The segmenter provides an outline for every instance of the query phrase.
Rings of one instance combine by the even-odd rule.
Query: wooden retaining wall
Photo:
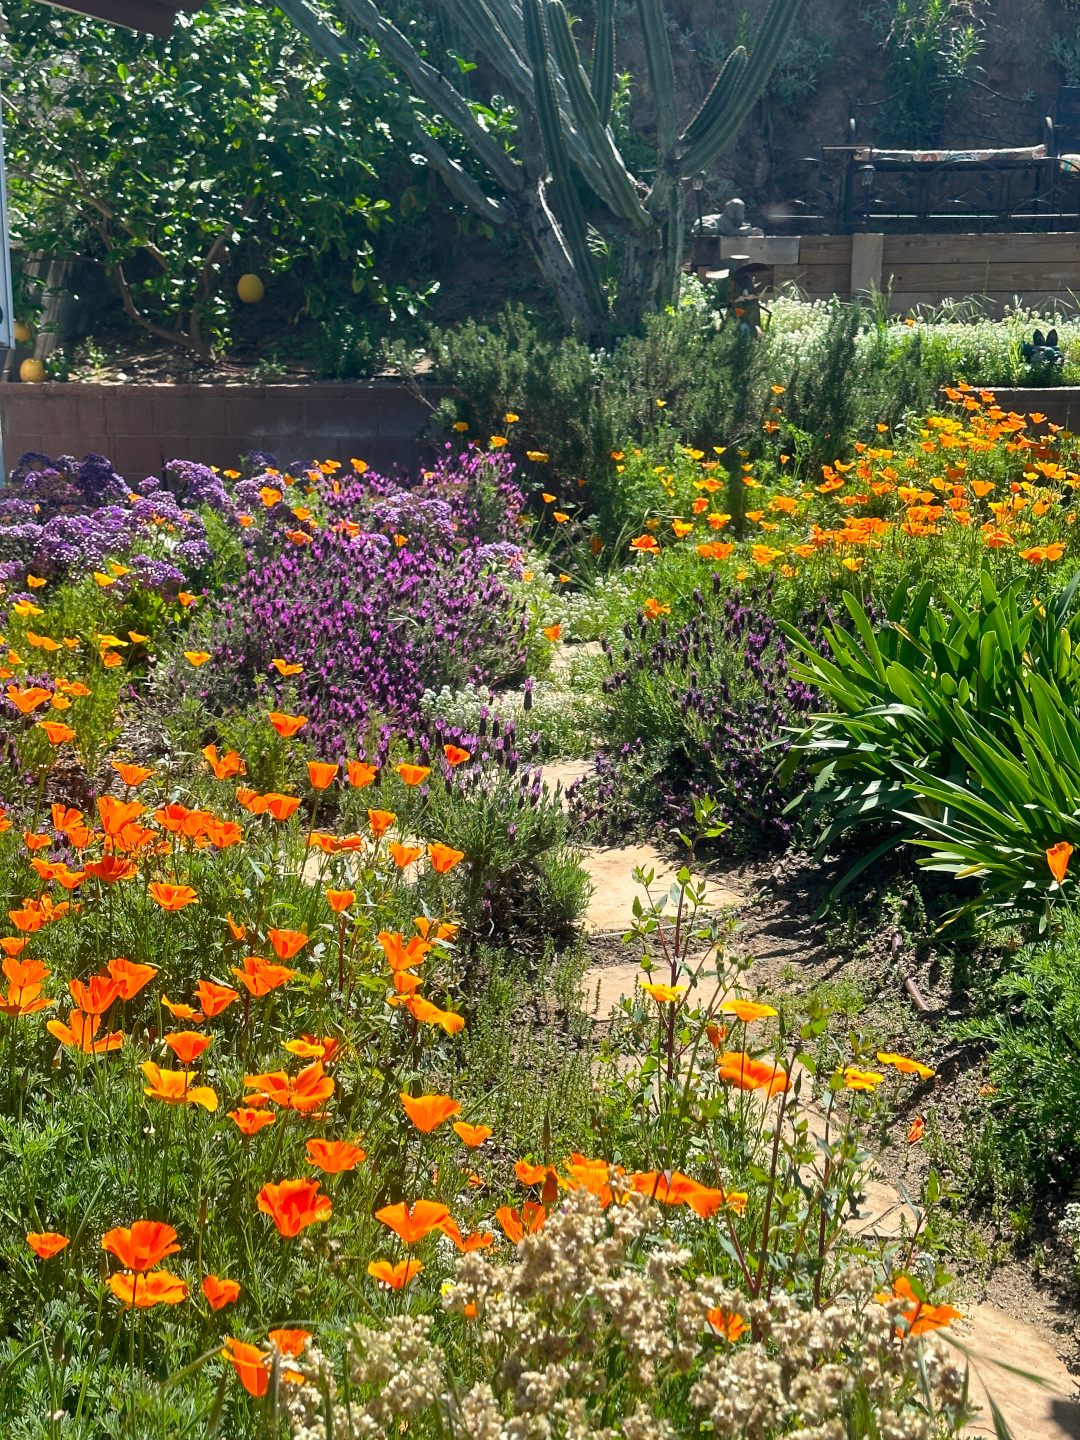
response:
[[[429,452],[418,437],[447,388],[432,385],[413,388],[398,381],[366,383],[251,386],[205,385],[104,385],[73,383],[0,383],[0,410],[5,464],[10,472],[20,454],[31,450],[48,455],[99,453],[109,458],[128,480],[160,473],[167,459],[182,458],[226,468],[235,467],[240,455],[255,449],[272,452],[283,466],[327,459],[363,459],[375,470],[414,465]]]
[[[976,297],[987,314],[998,316],[1018,302],[1033,307],[1055,302],[1065,311],[1080,311],[1080,232],[1016,233],[956,235],[892,235],[874,234],[736,239],[702,237],[695,241],[692,264],[702,276],[740,254],[769,268],[761,278],[777,287],[792,282],[811,299],[844,298],[875,288],[884,291],[891,285],[891,311],[903,315],[921,306],[935,307],[947,299]]]

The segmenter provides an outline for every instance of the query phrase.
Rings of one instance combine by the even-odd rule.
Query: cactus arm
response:
[[[699,110],[687,126],[680,138],[685,145],[691,146],[697,143],[729,106],[734,90],[741,78],[747,62],[745,47],[739,46],[730,53]]]
[[[598,318],[606,314],[606,305],[588,246],[587,225],[575,188],[562,125],[562,120],[548,63],[547,39],[539,0],[523,0],[522,7],[526,48],[533,72],[538,121],[541,128],[562,230],[589,303]]]
[[[613,98],[615,71],[615,35],[614,12],[615,0],[596,0],[596,27],[593,53],[591,86],[601,124],[606,127],[610,119]]]
[[[648,229],[654,223],[641,204],[632,179],[608,131],[601,122],[598,110],[586,76],[581,66],[566,10],[561,0],[548,0],[546,11],[551,40],[578,126],[604,174],[614,203],[613,208],[638,229]]]
[[[275,0],[274,8],[280,9],[293,23],[332,64],[342,67],[344,57],[356,55],[358,46],[343,33],[333,31],[319,21],[301,0],[284,0],[278,5]]]
[[[801,0],[771,0],[770,7],[763,20],[742,73],[732,88],[728,102],[679,160],[679,173],[684,176],[693,175],[706,167],[734,137],[743,121],[763,91],[800,8]]]
[[[524,105],[531,112],[533,108],[533,89],[531,72],[524,58],[520,14],[516,14],[509,5],[499,6],[486,0],[440,0],[475,48],[482,51],[513,93],[515,103]]]
[[[520,167],[498,142],[489,135],[478,122],[467,102],[439,72],[420,57],[405,36],[382,17],[372,0],[343,0],[344,9],[366,33],[372,36],[386,55],[406,74],[420,96],[436,111],[444,115],[458,130],[476,155],[504,189],[513,194],[521,190],[524,180]]]
[[[499,226],[509,223],[511,217],[506,206],[488,196],[464,169],[426,130],[420,120],[415,119],[412,129],[412,135],[453,194],[476,213],[482,219],[493,225]]]
[[[677,136],[674,70],[661,0],[637,0],[650,84],[655,108],[657,128],[657,147],[662,166],[674,152]]]

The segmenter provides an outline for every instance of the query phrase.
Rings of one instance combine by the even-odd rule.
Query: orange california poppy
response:
[[[709,1310],[706,1317],[709,1328],[714,1335],[731,1343],[737,1341],[743,1333],[749,1330],[749,1326],[742,1316],[735,1312],[728,1312],[718,1306]]]
[[[232,938],[236,941],[243,941],[246,937],[246,926],[243,924],[238,924],[234,921],[230,910],[227,914],[227,921]]]
[[[52,868],[52,879],[66,890],[71,891],[78,887],[86,878],[86,871],[72,871],[64,863],[55,863]]]
[[[466,1122],[458,1121],[451,1127],[467,1147],[474,1148],[483,1144],[493,1133],[491,1128],[481,1124],[471,1124]]]
[[[436,1202],[418,1199],[411,1209],[403,1202],[385,1207],[375,1213],[375,1218],[392,1230],[405,1245],[412,1245],[442,1225],[450,1213],[446,1206]]]
[[[283,1071],[244,1076],[245,1087],[257,1089],[267,1094],[272,1102],[285,1109],[291,1109],[299,1113],[308,1113],[318,1109],[333,1093],[335,1086],[333,1078],[325,1075],[322,1060],[315,1060],[312,1064],[302,1069],[294,1080]]]
[[[134,998],[157,973],[156,967],[133,962],[123,957],[118,957],[108,962],[109,975],[119,988],[119,997],[124,1003]]]
[[[338,765],[324,762],[308,761],[309,780],[315,790],[324,790],[328,788],[336,777],[338,769]]]
[[[529,1186],[542,1182],[545,1178],[547,1166],[541,1165],[535,1165],[523,1159],[515,1163],[514,1169],[517,1179],[523,1184]]]
[[[465,1027],[464,1017],[457,1012],[441,1009],[418,995],[410,994],[404,1002],[405,1007],[419,1023],[437,1025],[449,1035],[460,1033]],[[402,979],[413,979],[402,972],[395,975],[395,983],[399,985]]]
[[[182,1064],[189,1065],[208,1048],[213,1038],[194,1031],[179,1031],[165,1034],[163,1038],[166,1045],[171,1049]]]
[[[194,1024],[201,1024],[206,1017],[201,1012],[197,1011],[190,1005],[180,1002],[174,1002],[164,995],[161,998],[161,1003],[176,1019],[187,1021]]]
[[[881,1073],[866,1071],[853,1066],[847,1066],[842,1069],[842,1079],[845,1088],[857,1091],[873,1092],[880,1083],[885,1079]]]
[[[376,809],[369,809],[368,813],[370,826],[373,837],[377,840],[381,839],[394,823],[396,816],[393,812]]]
[[[205,836],[210,843],[220,850],[228,848],[235,844],[242,842],[243,836],[242,828],[234,822],[227,822],[212,816],[207,820],[205,827]]]
[[[148,888],[150,895],[161,908],[167,911],[178,911],[193,903],[198,903],[199,896],[192,887],[184,885],[176,885],[163,882],[152,882]]]
[[[98,797],[97,806],[105,834],[110,837],[116,835],[129,823],[144,813],[146,807],[136,801],[122,802],[108,795]]]
[[[220,1353],[223,1358],[234,1366],[240,1381],[247,1392],[256,1397],[263,1397],[267,1392],[270,1376],[271,1356],[256,1346],[226,1336],[226,1344]]]
[[[86,983],[74,978],[69,983],[69,989],[78,1009],[88,1014],[100,1016],[105,1013],[119,996],[120,992],[119,982],[109,975],[96,974]]]
[[[366,1156],[364,1150],[350,1142],[340,1140],[332,1141],[319,1138],[311,1138],[306,1143],[308,1163],[315,1166],[327,1174],[336,1174],[353,1170]]]
[[[423,846],[411,846],[392,842],[389,846],[389,851],[397,866],[403,870],[416,861],[423,853]]]
[[[153,776],[153,769],[132,764],[128,764],[114,761],[112,767],[126,786],[135,787]]]
[[[196,651],[184,651],[183,654],[192,666],[198,668],[211,658],[210,652]]]
[[[432,842],[428,848],[428,852],[432,867],[438,874],[446,874],[465,858],[465,853],[437,842]]]
[[[34,959],[22,961],[8,955],[3,962],[3,972],[10,983],[6,995],[0,994],[0,1011],[16,1019],[34,1014],[55,1004],[55,1000],[40,997],[42,982],[51,972],[42,962]]]
[[[338,914],[342,913],[352,905],[356,898],[356,893],[350,890],[338,890],[328,887],[325,892],[328,903],[332,911]]]
[[[961,1313],[949,1305],[934,1306],[919,1300],[915,1294],[910,1281],[905,1275],[894,1278],[892,1293],[879,1294],[874,1297],[880,1304],[896,1298],[912,1302],[901,1312],[906,1325],[906,1330],[897,1325],[897,1333],[915,1337],[933,1330],[949,1326],[952,1320],[962,1318]]]
[[[900,1073],[917,1075],[921,1079],[926,1080],[934,1077],[936,1072],[932,1068],[901,1054],[886,1052],[877,1052],[878,1063],[895,1067]]]
[[[561,633],[561,625],[553,625],[543,630],[543,634],[550,642],[555,643],[559,640]]]
[[[280,822],[288,821],[300,804],[300,798],[274,792],[270,792],[261,797],[262,810],[258,813],[268,813],[276,820]]]
[[[745,1024],[753,1023],[759,1019],[776,1016],[778,1012],[772,1007],[766,1004],[739,999],[731,999],[723,1002],[719,1008],[722,1013],[733,1015]]]
[[[120,856],[106,855],[100,860],[87,862],[84,867],[86,872],[108,885],[134,878],[138,872],[137,866],[130,860]]]
[[[217,1110],[218,1100],[216,1092],[208,1086],[193,1086],[191,1082],[197,1078],[197,1072],[184,1070],[176,1071],[162,1068],[152,1061],[146,1061],[140,1066],[148,1083],[143,1092],[150,1097],[171,1105],[196,1104],[211,1112]]]
[[[544,1207],[534,1202],[524,1202],[520,1214],[516,1209],[504,1206],[496,1210],[496,1218],[507,1237],[514,1243],[519,1242],[525,1234],[537,1234],[545,1222],[547,1213]]]
[[[423,1133],[430,1133],[451,1116],[461,1113],[461,1105],[447,1096],[436,1094],[414,1097],[405,1092],[401,1092],[399,1098],[408,1117],[414,1126]]]
[[[494,1237],[488,1232],[473,1232],[467,1236],[462,1236],[460,1229],[454,1220],[448,1217],[439,1227],[452,1241],[457,1249],[464,1254],[491,1247],[494,1243]]]
[[[471,758],[471,753],[464,749],[453,744],[448,743],[443,746],[444,754],[448,763],[451,767],[455,767],[467,761]]]
[[[925,1123],[921,1117],[916,1117],[913,1121],[907,1133],[906,1139],[908,1144],[915,1144],[922,1140],[925,1130]]]
[[[383,1260],[370,1262],[367,1268],[367,1273],[384,1285],[393,1290],[400,1290],[410,1281],[423,1270],[424,1266],[416,1259],[406,1258],[396,1264]]]
[[[677,1004],[686,990],[686,986],[677,986],[655,983],[641,982],[641,989],[659,1004],[671,1003]]]
[[[213,1019],[231,1004],[239,998],[239,994],[236,990],[205,980],[200,980],[196,988],[196,994],[203,1013],[206,1019]]]
[[[44,833],[36,834],[23,830],[23,839],[29,851],[33,852],[37,850],[45,848],[52,844],[52,838],[48,835]]]
[[[274,1113],[246,1107],[242,1107],[227,1113],[244,1136],[249,1136],[253,1135],[263,1128],[275,1123],[276,1117]]]
[[[769,1097],[789,1089],[788,1074],[775,1062],[755,1060],[744,1052],[723,1052],[718,1061],[720,1078],[729,1081],[737,1088],[745,1090],[764,1089]]]
[[[236,1281],[221,1278],[212,1274],[207,1274],[203,1279],[201,1287],[202,1292],[212,1310],[217,1311],[234,1302],[239,1298],[240,1286]]]
[[[51,1258],[65,1248],[70,1243],[68,1238],[56,1232],[42,1232],[40,1233],[28,1233],[25,1238],[27,1243],[37,1256],[44,1260]]]
[[[307,717],[301,716],[292,716],[279,712],[270,712],[268,718],[279,735],[287,739],[296,734],[307,723]]]
[[[159,1304],[179,1304],[188,1297],[188,1288],[185,1282],[165,1271],[160,1270],[147,1274],[132,1274],[124,1272],[110,1276],[108,1282],[110,1289],[126,1308],[134,1307],[140,1309],[150,1308]]]
[[[257,956],[247,956],[244,961],[243,970],[232,966],[232,972],[253,997],[258,998],[286,983],[295,976],[297,972]]]
[[[430,768],[405,762],[401,762],[394,768],[406,785],[411,787],[421,784],[431,773]]]
[[[187,807],[178,803],[173,803],[154,810],[154,819],[162,828],[173,834],[178,834],[188,818],[193,812]]]
[[[1074,848],[1067,841],[1059,841],[1052,847],[1048,848],[1045,852],[1046,859],[1052,875],[1059,885],[1063,884],[1070,859]]]
[[[145,1272],[159,1264],[166,1256],[179,1252],[181,1248],[177,1242],[177,1233],[173,1227],[160,1221],[138,1220],[129,1228],[119,1227],[112,1229],[102,1236],[101,1245],[104,1250],[115,1255],[125,1270]]]
[[[347,772],[350,785],[356,788],[364,788],[376,779],[378,772],[377,767],[360,760],[349,760],[347,764]]]
[[[308,1179],[283,1180],[278,1184],[267,1183],[258,1194],[258,1209],[271,1217],[279,1233],[286,1238],[292,1238],[310,1224],[328,1219],[332,1211],[330,1197],[319,1194],[320,1182]]]
[[[637,553],[655,553],[659,551],[659,546],[654,536],[650,534],[645,534],[636,538],[630,542],[630,548]]]
[[[289,662],[282,658],[272,658],[271,663],[282,677],[287,677],[296,674],[302,673],[303,667],[299,664]]]
[[[304,1035],[300,1037],[283,1043],[283,1048],[299,1058],[317,1059],[329,1064],[339,1047],[339,1043],[334,1037],[324,1037],[320,1039],[312,1035]]]
[[[18,957],[26,947],[28,940],[24,937],[5,937],[0,940],[0,945],[5,955],[13,959]]]
[[[56,745],[62,744],[75,739],[76,733],[73,728],[61,722],[47,720],[39,722],[39,726],[45,733],[51,744]]]
[[[293,1358],[300,1357],[307,1342],[312,1338],[311,1333],[301,1329],[276,1329],[268,1332],[268,1337],[274,1344],[281,1355]]]
[[[28,714],[51,698],[51,692],[40,687],[31,687],[22,692],[15,684],[10,684],[7,688],[6,693],[7,697],[23,715]]]
[[[430,943],[418,937],[412,937],[406,945],[400,932],[378,932],[377,938],[392,970],[396,971],[409,969],[421,963],[432,947]]]
[[[276,954],[280,960],[287,961],[294,957],[308,942],[309,937],[303,932],[288,930],[270,929],[268,933],[268,937]]]
[[[231,750],[219,759],[215,745],[209,745],[203,748],[202,753],[209,763],[216,778],[220,780],[227,779],[235,775],[245,773],[246,766],[236,751]]]
[[[101,1024],[101,1015],[88,1015],[76,1009],[70,1012],[67,1024],[54,1020],[47,1021],[46,1029],[66,1047],[79,1049],[84,1053],[106,1053],[122,1046],[125,1037],[119,1032],[107,1034],[100,1039],[94,1039]]]

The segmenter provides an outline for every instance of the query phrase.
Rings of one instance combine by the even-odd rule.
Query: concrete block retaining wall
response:
[[[375,470],[415,465],[432,451],[418,438],[447,388],[438,386],[411,386],[394,382],[251,386],[197,385],[102,385],[75,383],[0,383],[0,407],[5,463],[10,470],[21,453],[33,450],[48,455],[98,453],[108,456],[119,472],[129,479],[160,472],[165,461],[179,457],[230,469],[242,453],[255,449],[272,452],[283,465],[327,459],[363,459]]]

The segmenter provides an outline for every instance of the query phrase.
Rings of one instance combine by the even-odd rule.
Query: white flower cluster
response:
[[[900,1341],[894,1323],[903,1302],[875,1303],[870,1268],[851,1268],[842,1278],[842,1298],[821,1311],[801,1309],[789,1295],[752,1302],[717,1277],[683,1278],[691,1255],[673,1243],[649,1239],[662,1223],[657,1208],[643,1196],[622,1193],[607,1211],[584,1189],[569,1193],[538,1234],[523,1237],[515,1265],[493,1266],[477,1251],[459,1259],[456,1281],[444,1288],[444,1307],[477,1326],[470,1350],[487,1371],[466,1392],[450,1378],[442,1350],[430,1340],[431,1317],[392,1316],[382,1331],[356,1325],[348,1350],[353,1401],[342,1405],[324,1357],[311,1348],[300,1363],[307,1380],[288,1399],[293,1440],[328,1440],[328,1435],[397,1436],[408,1419],[432,1411],[441,1433],[472,1440],[672,1440],[700,1432],[703,1421],[720,1440],[845,1440],[848,1416],[862,1415],[866,1432],[887,1440],[929,1440],[955,1433],[963,1419],[964,1370],[935,1336]],[[719,1308],[726,1324],[744,1324],[751,1333],[730,1344],[708,1319]],[[665,1392],[683,1399],[665,1405]]]

